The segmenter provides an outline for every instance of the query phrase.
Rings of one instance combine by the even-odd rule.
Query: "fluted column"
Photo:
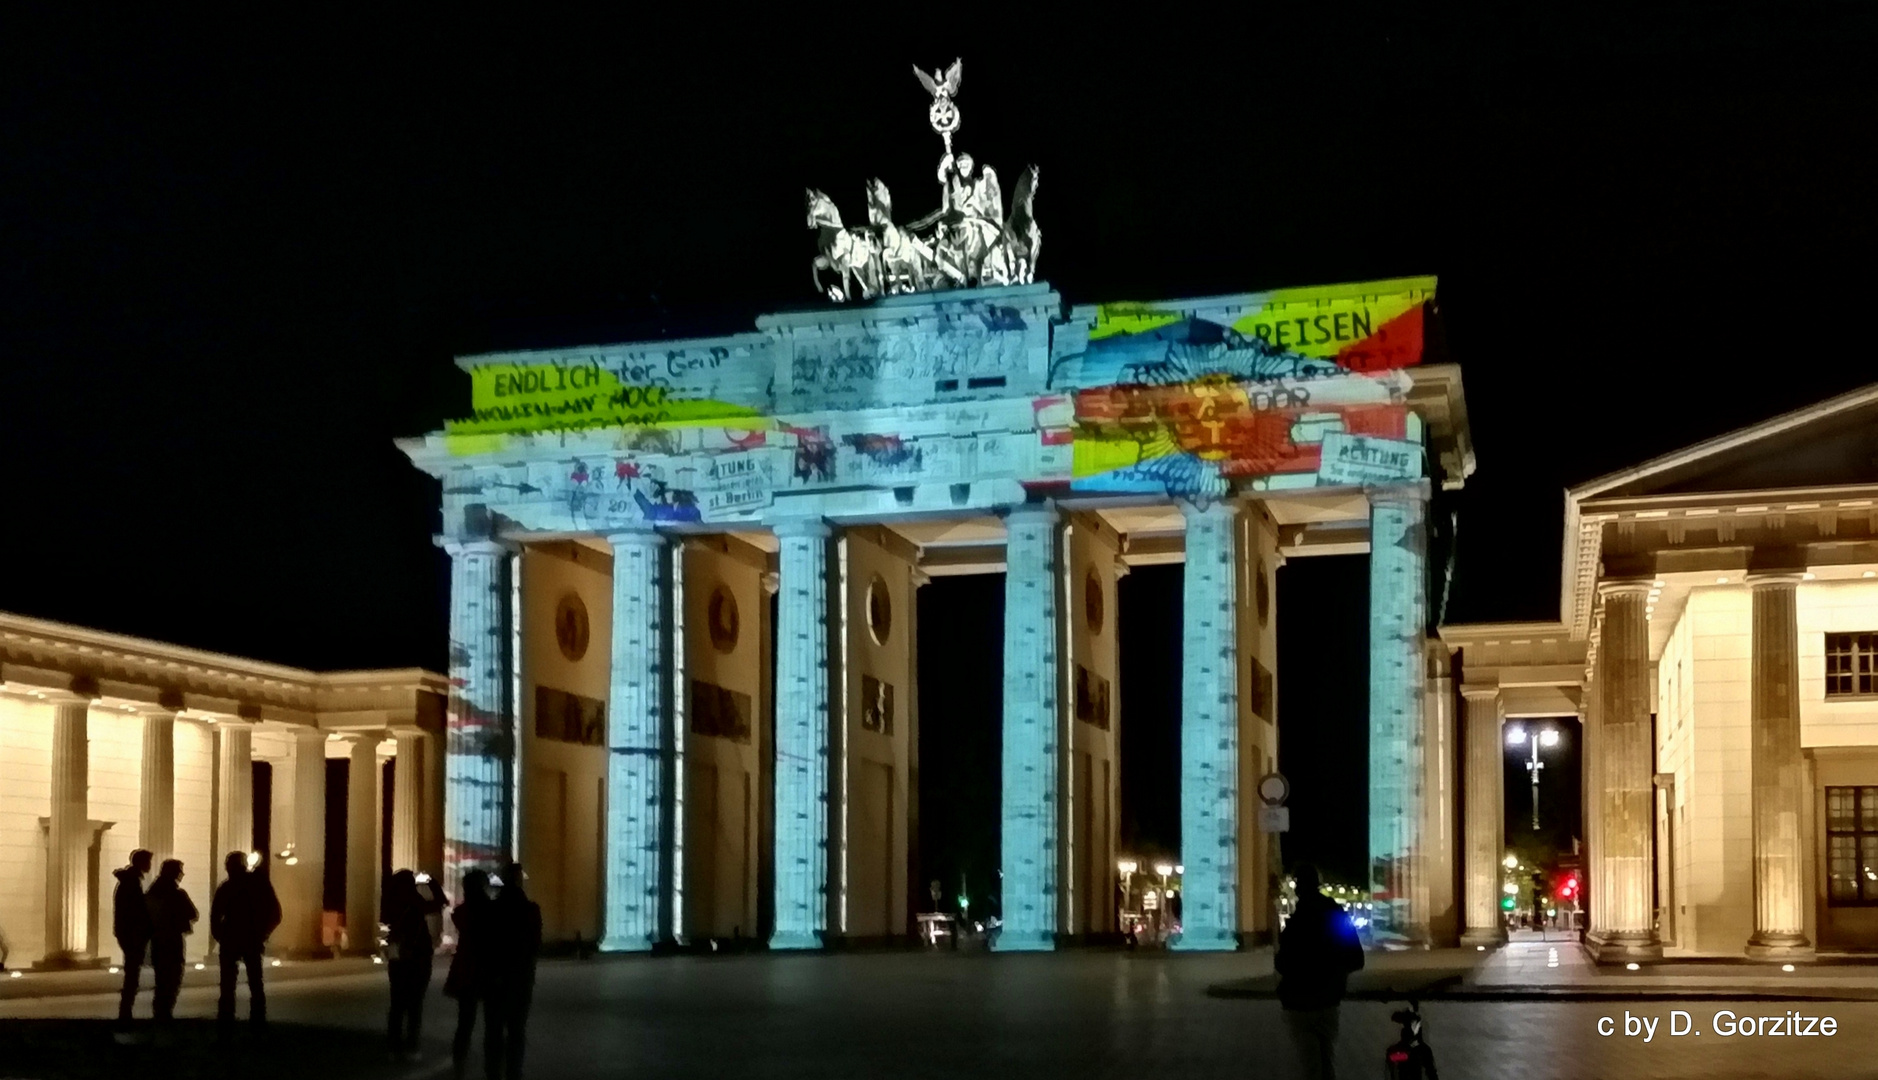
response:
[[[320,925],[323,911],[326,820],[326,734],[315,728],[299,727],[288,733],[288,757],[275,763],[272,798],[270,875],[282,907],[282,924],[270,941],[270,946],[290,955],[303,956],[317,952],[321,948]]]
[[[1236,504],[1217,502],[1201,507],[1188,502],[1180,505],[1185,519],[1185,561],[1183,607],[1180,795],[1182,851],[1181,931],[1170,947],[1186,951],[1229,951],[1237,948],[1238,912],[1238,805],[1237,614],[1235,610]]]
[[[72,697],[52,701],[52,739],[50,808],[46,854],[45,963],[51,967],[78,961],[90,948],[89,934],[88,797],[89,763],[88,726],[89,699]]]
[[[1059,807],[1063,778],[1059,759],[1062,719],[1057,703],[1059,682],[1058,577],[1061,526],[1053,503],[1015,507],[1006,514],[1007,545],[1004,618],[1000,885],[1002,924],[994,946],[999,952],[1053,950],[1058,929]]]
[[[774,927],[771,949],[817,948],[828,928],[831,750],[828,547],[831,530],[825,522],[816,519],[780,523],[774,528],[780,544],[776,676],[776,735],[774,793]]]
[[[1465,820],[1464,865],[1465,880],[1463,946],[1499,947],[1508,940],[1499,908],[1504,828],[1504,783],[1498,687],[1463,687],[1464,708],[1463,723]]]
[[[138,846],[152,853],[154,866],[171,857],[174,850],[174,795],[175,781],[174,758],[174,713],[155,712],[144,715],[140,788],[140,811]]]
[[[373,732],[349,736],[348,767],[345,918],[349,951],[363,954],[376,948],[378,919],[378,895],[380,864],[381,824],[378,818],[380,769],[376,753],[381,733]]]
[[[445,544],[451,557],[450,684],[446,741],[443,864],[445,892],[454,900],[460,897],[462,873],[473,868],[494,869],[512,856],[514,797],[513,757],[515,746],[511,697],[510,552],[494,540],[480,539]]]
[[[1645,608],[1650,585],[1648,581],[1614,581],[1600,585],[1602,612],[1597,681],[1600,699],[1594,745],[1598,760],[1594,809],[1599,818],[1592,851],[1593,928],[1587,940],[1600,960],[1659,958],[1662,950],[1655,931],[1652,858],[1654,834],[1654,749],[1650,722],[1649,629]]]
[[[1460,804],[1456,773],[1458,727],[1452,671],[1452,659],[1445,644],[1433,639],[1426,646],[1427,665],[1422,724],[1423,738],[1423,792],[1422,873],[1419,880],[1418,900],[1423,901],[1431,948],[1457,946],[1464,918],[1459,909],[1455,890]]]
[[[1422,944],[1428,942],[1427,899],[1422,875],[1425,657],[1427,607],[1426,528],[1426,484],[1421,486],[1371,491],[1369,717],[1369,844],[1373,939],[1392,944]]]
[[[673,778],[668,774],[675,747],[672,728],[667,592],[670,586],[670,552],[664,535],[650,528],[610,535],[614,553],[608,755],[605,918],[601,948],[611,951],[644,951],[674,935],[667,892],[671,868]]]
[[[1796,598],[1797,574],[1750,576],[1752,603],[1751,720],[1755,927],[1746,952],[1756,957],[1790,957],[1813,952],[1805,931],[1807,894],[1804,875],[1811,839],[1802,835],[1801,817],[1808,790],[1803,783],[1799,704]]]
[[[213,880],[219,883],[227,876],[222,862],[230,852],[247,853],[253,849],[252,727],[248,722],[237,720],[219,720],[214,726],[218,763],[218,811],[214,849],[211,853],[213,866]]]
[[[422,842],[426,740],[425,733],[415,728],[394,729],[395,752],[394,756],[391,863],[393,870],[419,869]]]

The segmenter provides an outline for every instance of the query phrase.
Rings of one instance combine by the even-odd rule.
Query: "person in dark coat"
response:
[[[382,918],[389,930],[385,948],[391,995],[388,1023],[389,1048],[392,1054],[414,1060],[418,1052],[424,1000],[431,978],[434,949],[429,917],[443,906],[430,890],[427,882],[420,884],[414,872],[407,869],[396,872],[386,885]]]
[[[499,889],[491,905],[490,965],[485,987],[490,1003],[485,1009],[485,1069],[489,1080],[519,1080],[524,1053],[527,1021],[532,1002],[536,965],[542,940],[542,918],[539,906],[526,896],[522,866],[512,863],[501,872]]]
[[[246,967],[250,998],[250,1019],[253,1024],[265,1025],[266,1011],[261,950],[267,938],[280,923],[282,915],[278,899],[267,877],[250,872],[244,852],[230,852],[225,858],[226,880],[214,891],[210,916],[212,938],[218,943],[220,966],[220,995],[217,1019],[225,1028],[235,1020],[235,990],[238,964]]]
[[[183,876],[183,862],[169,858],[161,864],[157,878],[145,895],[151,930],[149,947],[154,983],[153,1015],[158,1022],[170,1022],[183,976],[185,935],[190,934],[200,914],[188,894],[179,886]]]
[[[1299,866],[1294,874],[1297,905],[1280,935],[1275,965],[1280,977],[1277,995],[1306,1077],[1334,1080],[1340,1005],[1346,991],[1348,974],[1363,967],[1364,959],[1358,932],[1341,906],[1321,893],[1321,880],[1315,866]]]
[[[452,1059],[457,1080],[463,1079],[479,1004],[485,1009],[485,1026],[493,1024],[484,992],[490,921],[489,875],[482,870],[474,869],[463,874],[461,899],[450,915],[457,941],[443,991],[456,1000],[458,1011],[452,1049]]]
[[[118,1019],[120,1028],[127,1028],[132,1020],[134,1004],[151,934],[151,919],[144,893],[144,880],[152,868],[153,853],[139,848],[131,853],[128,865],[113,872],[117,882],[113,896],[113,933],[123,955],[123,978]]]

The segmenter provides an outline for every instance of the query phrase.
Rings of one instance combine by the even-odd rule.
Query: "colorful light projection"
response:
[[[1329,288],[1294,290],[1183,305],[1108,305],[1097,308],[1088,347],[1076,365],[1073,489],[1088,492],[1156,493],[1209,499],[1224,497],[1237,481],[1261,489],[1395,482],[1421,476],[1420,430],[1405,404],[1409,381],[1402,369],[1419,363],[1423,353],[1423,309],[1435,290],[1434,278],[1418,278]]]

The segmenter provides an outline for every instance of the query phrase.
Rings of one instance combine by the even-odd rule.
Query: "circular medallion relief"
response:
[[[579,661],[586,655],[590,640],[590,625],[587,609],[578,594],[570,592],[561,597],[557,605],[554,618],[555,639],[562,654],[568,661]]]
[[[1104,621],[1104,594],[1101,579],[1091,568],[1086,574],[1084,586],[1084,597],[1085,621],[1090,634],[1101,633]]]
[[[891,598],[884,580],[877,573],[871,580],[866,597],[866,616],[869,629],[876,644],[885,645],[891,632],[893,615]]]
[[[708,602],[707,614],[708,630],[712,646],[721,653],[730,653],[735,647],[740,637],[740,616],[735,597],[720,583],[714,589]]]
[[[1268,623],[1270,613],[1271,601],[1269,575],[1264,562],[1260,559],[1255,562],[1255,579],[1254,586],[1256,612],[1261,628]]]

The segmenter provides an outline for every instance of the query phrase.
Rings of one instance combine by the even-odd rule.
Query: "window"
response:
[[[1830,633],[1825,635],[1826,653],[1826,694],[1828,698],[1837,697],[1878,695],[1878,633]]]
[[[1878,905],[1878,786],[1826,787],[1828,901],[1831,906]]]

